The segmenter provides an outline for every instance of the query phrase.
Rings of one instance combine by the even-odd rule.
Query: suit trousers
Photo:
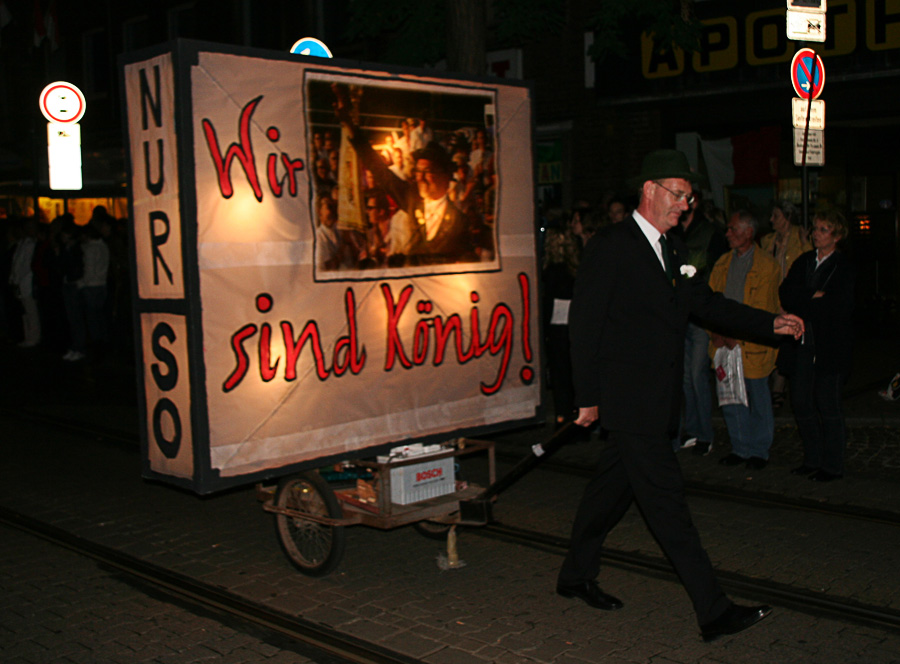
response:
[[[704,625],[719,617],[731,604],[718,582],[711,563],[702,545],[685,500],[683,476],[670,442],[665,436],[654,436],[612,431],[602,450],[597,472],[588,484],[574,520],[570,548],[559,574],[559,584],[572,584],[595,579],[599,573],[602,547],[607,535],[622,518],[633,501],[637,502],[644,520],[676,571],[691,599],[700,625]]]

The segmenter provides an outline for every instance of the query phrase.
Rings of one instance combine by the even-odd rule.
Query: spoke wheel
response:
[[[287,557],[298,570],[309,576],[323,576],[331,572],[339,563],[344,553],[346,534],[343,526],[332,526],[276,513],[276,529],[280,544]],[[332,490],[316,471],[283,478],[279,483],[275,496],[275,504],[280,507],[321,517],[342,518],[342,510]]]

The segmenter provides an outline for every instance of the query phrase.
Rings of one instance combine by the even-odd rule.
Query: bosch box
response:
[[[454,459],[450,457],[394,468],[390,470],[391,486],[391,501],[396,504],[405,505],[436,497],[453,493],[455,489]]]

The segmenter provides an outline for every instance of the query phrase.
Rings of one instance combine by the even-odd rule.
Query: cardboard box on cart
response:
[[[527,84],[494,78],[478,79],[193,42],[179,41],[125,57],[122,64],[130,166],[133,274],[142,423],[143,475],[205,493],[350,458],[370,457],[403,440],[433,441],[485,432],[536,420],[542,415],[533,174],[531,89]],[[469,249],[433,261],[415,260],[413,251],[389,262],[370,222],[366,194],[386,189],[387,176],[368,160],[370,154],[404,154],[409,196],[393,190],[387,197],[391,221],[421,248],[434,239],[444,220],[426,216],[411,172],[410,142],[427,139],[456,148],[483,177],[478,198],[465,204]],[[355,142],[333,113],[337,94],[350,101],[360,140]],[[355,250],[329,262],[329,243],[353,241]]]

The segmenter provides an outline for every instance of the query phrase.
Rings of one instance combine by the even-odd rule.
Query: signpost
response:
[[[804,99],[817,99],[821,94],[825,81],[825,69],[821,58],[812,48],[802,48],[795,53],[791,65],[791,81],[798,96]]]
[[[787,9],[787,37],[791,40],[813,42],[826,42],[826,26],[825,13],[821,12]]]
[[[808,162],[818,166],[824,165],[824,101],[817,108],[816,118],[813,122],[813,104],[824,88],[825,70],[821,57],[810,48],[801,48],[793,57],[791,67],[791,80],[795,91],[799,97],[792,104],[792,114],[795,131],[795,165],[805,167]],[[817,146],[815,163],[810,159],[809,150],[810,128],[822,134],[814,136]],[[802,137],[798,154],[797,135]]]
[[[824,166],[824,130],[800,128],[794,127],[794,162],[796,166]]]
[[[807,225],[808,199],[807,165],[824,166],[824,121],[825,115],[824,102],[816,101],[821,93],[825,83],[825,68],[820,56],[809,48],[800,48],[791,62],[791,80],[798,97],[792,100],[792,121],[794,128],[794,164],[802,167],[803,221]],[[787,0],[786,26],[788,39],[809,42],[826,42],[826,22],[827,0]]]
[[[792,98],[792,124],[794,128],[805,128],[808,120],[810,130],[823,130],[825,123],[825,100],[814,100],[810,105],[809,101],[799,97]]]
[[[74,84],[59,81],[46,85],[39,98],[39,108],[48,122],[47,130],[49,173],[50,188],[54,190],[81,190],[83,185],[82,174],[81,139],[79,121],[83,116],[86,108],[85,96]]]

